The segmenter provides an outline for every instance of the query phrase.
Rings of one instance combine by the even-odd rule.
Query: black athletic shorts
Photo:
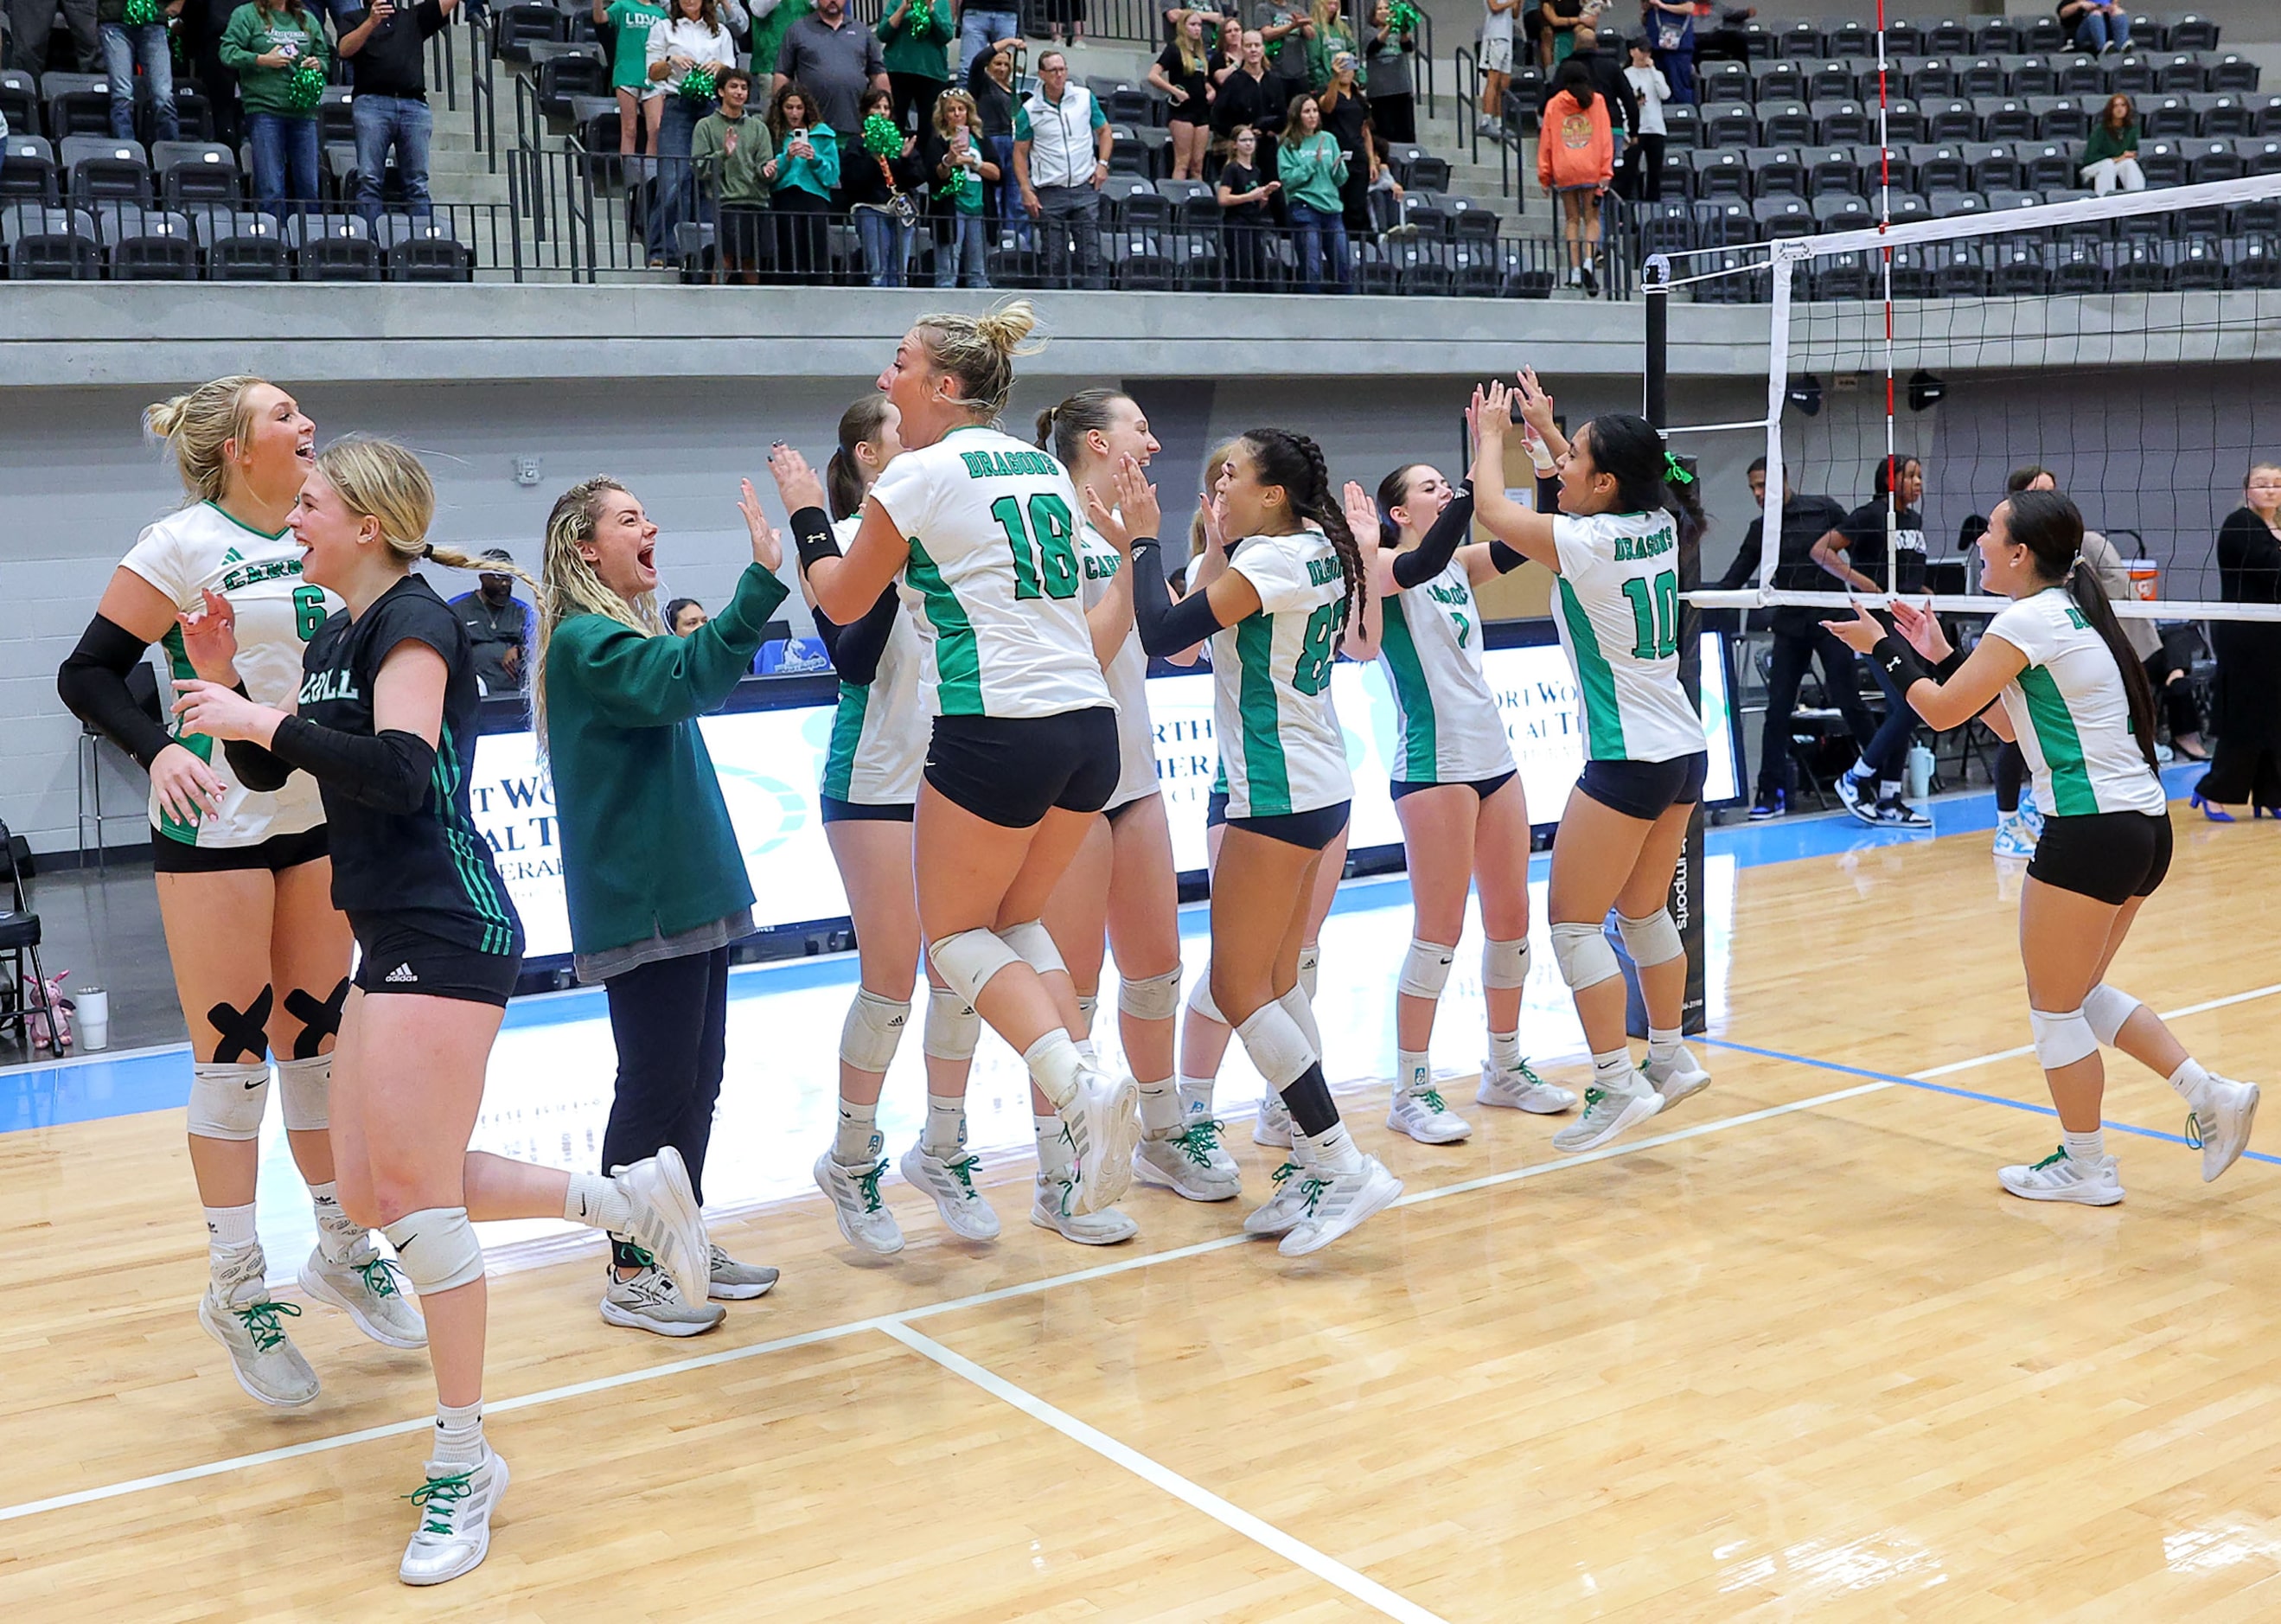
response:
[[[2174,831],[2168,816],[2126,811],[2099,814],[2046,816],[2027,875],[2043,883],[2119,907],[2133,898],[2151,895],[2165,879],[2173,855]]]
[[[860,803],[845,800],[827,795],[820,795],[822,822],[826,824],[845,821],[885,821],[913,822],[915,815],[915,803]]]
[[[1113,824],[1137,807],[1156,797],[1159,792],[1154,788],[1141,794],[1104,808],[1104,816]]]
[[[1653,821],[1673,806],[1699,800],[1707,774],[1707,753],[1700,752],[1659,762],[1622,760],[1587,762],[1576,787],[1601,804],[1626,816]]]
[[[1114,708],[1096,707],[1032,719],[939,715],[934,722],[924,770],[926,781],[960,808],[1001,827],[1025,829],[1035,826],[1051,808],[1093,814],[1104,808],[1120,777],[1121,762]]]
[[[321,823],[308,831],[275,836],[253,845],[226,847],[202,847],[182,842],[152,828],[153,870],[159,873],[207,873],[258,870],[274,872],[285,870],[329,855],[329,825]]]
[[[413,994],[505,1007],[516,984],[522,961],[519,954],[490,954],[453,942],[388,915],[352,915],[350,922],[360,952],[354,984],[367,994]]]
[[[1509,770],[1490,777],[1470,781],[1446,781],[1473,790],[1480,801],[1485,802],[1517,776],[1515,771]],[[1396,801],[1419,791],[1446,786],[1442,781],[1405,781],[1389,780],[1390,799]]]
[[[1205,825],[1207,829],[1224,825],[1227,821],[1227,809],[1229,802],[1229,793],[1224,790],[1214,790],[1208,793],[1207,809]]]
[[[1301,813],[1253,817],[1228,817],[1225,820],[1228,827],[1241,829],[1308,850],[1323,851],[1347,828],[1350,812],[1350,802],[1343,802]]]

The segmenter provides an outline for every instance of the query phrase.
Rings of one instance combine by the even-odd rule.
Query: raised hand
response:
[[[800,452],[779,441],[771,449],[767,461],[786,512],[790,514],[809,507],[823,508],[827,507],[822,483]]]
[[[177,681],[173,684],[180,695],[172,707],[186,733],[196,733],[223,740],[258,739],[274,725],[274,713],[229,687],[212,681]]]
[[[1520,417],[1549,443],[1557,428],[1554,399],[1549,392],[1543,390],[1533,368],[1523,368],[1517,375],[1517,387],[1512,395],[1518,400]]]
[[[1128,454],[1121,456],[1112,474],[1112,483],[1125,530],[1129,537],[1153,537],[1161,535],[1161,506],[1156,488],[1148,483],[1137,460]]]
[[[1473,429],[1478,442],[1502,441],[1512,426],[1512,392],[1500,383],[1494,380],[1475,391],[1472,414]]]
[[[1883,626],[1870,615],[1866,606],[1857,601],[1853,604],[1854,615],[1851,619],[1821,622],[1823,627],[1857,653],[1868,653],[1885,634]]]
[[[1345,483],[1342,491],[1342,507],[1349,529],[1360,542],[1368,537],[1368,545],[1374,545],[1379,535],[1379,514],[1375,502],[1363,486],[1350,480]]]
[[[1889,605],[1898,633],[1921,655],[1936,663],[1946,660],[1953,652],[1953,647],[1929,604],[1921,608],[1897,599]]]
[[[208,589],[203,591],[201,608],[177,617],[184,648],[192,668],[201,678],[231,687],[238,679],[234,667],[236,652],[234,607],[228,599]]]
[[[780,537],[764,514],[751,482],[747,479],[740,482],[740,498],[738,507],[747,526],[754,561],[773,573],[780,567],[783,560],[783,549]]]

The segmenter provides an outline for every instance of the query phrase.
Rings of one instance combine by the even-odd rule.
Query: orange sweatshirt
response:
[[[1572,93],[1564,90],[1550,100],[1542,115],[1537,171],[1540,183],[1550,189],[1609,184],[1613,174],[1613,144],[1609,104],[1604,96],[1595,95],[1589,109],[1580,109]]]

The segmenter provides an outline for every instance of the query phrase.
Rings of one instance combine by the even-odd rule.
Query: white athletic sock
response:
[[[368,1248],[367,1233],[346,1216],[340,1207],[335,1182],[309,1186],[320,1245],[326,1257],[335,1264],[344,1264]]]
[[[259,1249],[253,1203],[239,1207],[204,1208],[209,1234],[210,1274],[217,1283]]]
[[[1516,1071],[1523,1063],[1517,1029],[1510,1032],[1488,1032],[1488,1039],[1492,1066],[1496,1071],[1503,1072]]]
[[[2063,1132],[2063,1143],[2070,1160],[2087,1163],[2095,1161],[2106,1156],[2102,1129],[2096,1129],[2087,1133]]]
[[[466,1406],[437,1405],[434,1452],[431,1458],[439,1464],[464,1466],[480,1465],[490,1452],[483,1428],[481,1400]]]
[[[2196,1104],[2203,1085],[2210,1075],[2197,1060],[2189,1057],[2168,1079],[2170,1087],[2190,1105]]]
[[[877,1102],[857,1102],[842,1096],[838,1099],[833,1157],[843,1167],[867,1167],[877,1159],[881,1141],[876,1127]]]
[[[1604,1091],[1628,1093],[1631,1091],[1634,1063],[1628,1047],[1612,1051],[1594,1054],[1595,1084]]]
[[[1089,1037],[1075,1040],[1075,1048],[1079,1057],[1088,1069],[1098,1069],[1099,1058],[1097,1047]]]
[[[1318,1165],[1315,1143],[1295,1125],[1291,1128],[1291,1142],[1288,1159],[1303,1171],[1311,1171]]]
[[[1397,1098],[1413,1095],[1431,1087],[1433,1081],[1429,1057],[1427,1053],[1397,1050],[1397,1069],[1395,1079],[1395,1092]]]
[[[1320,951],[1319,944],[1304,944],[1301,948],[1297,960],[1297,985],[1310,1001],[1314,997],[1319,977]]]
[[[1023,1059],[1042,1094],[1058,1108],[1065,1107],[1077,1094],[1080,1071],[1089,1069],[1079,1048],[1063,1030],[1056,1028],[1047,1032],[1024,1051]]]
[[[1153,1134],[1166,1134],[1178,1132],[1183,1126],[1184,1109],[1181,1098],[1172,1079],[1167,1079],[1161,1081],[1138,1083],[1140,1115],[1144,1131]]]
[[[1183,1073],[1178,1077],[1177,1088],[1184,1118],[1211,1116],[1213,1109],[1216,1079],[1210,1076],[1195,1077]]]
[[[930,1094],[927,1097],[927,1116],[921,1140],[922,1149],[927,1154],[946,1160],[953,1158],[966,1141],[967,1124],[963,1096],[946,1097]]]
[[[1896,780],[1881,780],[1878,785],[1879,796],[1881,800],[1900,800],[1903,788],[1902,782]]]
[[[568,1221],[622,1234],[630,1224],[632,1207],[630,1200],[612,1179],[593,1172],[571,1172],[565,1201],[564,1217]]]
[[[1076,1000],[1080,1017],[1080,1024],[1084,1037],[1079,1040],[1088,1041],[1094,1026],[1099,1001],[1098,995],[1087,995],[1079,994]]]
[[[1683,1043],[1683,1031],[1676,1029],[1657,1029],[1651,1024],[1648,1035],[1650,1061],[1663,1062],[1675,1059]]]
[[[1033,1127],[1040,1174],[1048,1179],[1067,1182],[1073,1179],[1075,1169],[1074,1150],[1058,1116],[1033,1116]]]
[[[1352,1141],[1344,1124],[1340,1122],[1312,1140],[1315,1164],[1322,1172],[1336,1174],[1358,1172],[1362,1165],[1361,1155]]]

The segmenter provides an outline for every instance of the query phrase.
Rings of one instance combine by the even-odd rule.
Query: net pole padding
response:
[[[1772,262],[1773,285],[1768,351],[1775,361],[1769,373],[1763,517],[1757,581],[1761,591],[1768,590],[1779,556],[1782,512],[1784,505],[1783,452],[1781,421],[1787,397],[1787,367],[1790,349],[1793,278],[1800,259],[1777,252]]]
[[[2281,197],[2281,173],[2138,192],[2116,192],[2107,196],[1976,214],[1859,228],[1818,236],[1782,239],[1767,245],[1775,266],[1851,252],[1870,253],[1882,247],[1983,236],[2011,236],[2082,223],[2238,205]]]
[[[1668,341],[1671,268],[1668,258],[1659,253],[1647,257],[1641,269],[1640,290],[1643,299],[1644,362],[1643,375],[1643,417],[1660,432],[1667,423]]]
[[[1994,594],[1851,593],[1840,591],[1744,590],[1702,590],[1682,595],[1699,608],[1755,609],[1784,607],[1826,608],[1841,616],[1857,605],[1883,609],[1898,601],[1945,615],[1990,616],[2014,601]],[[2242,623],[2281,623],[2281,604],[2125,598],[2108,600],[2118,619],[2153,621],[2219,621]]]

